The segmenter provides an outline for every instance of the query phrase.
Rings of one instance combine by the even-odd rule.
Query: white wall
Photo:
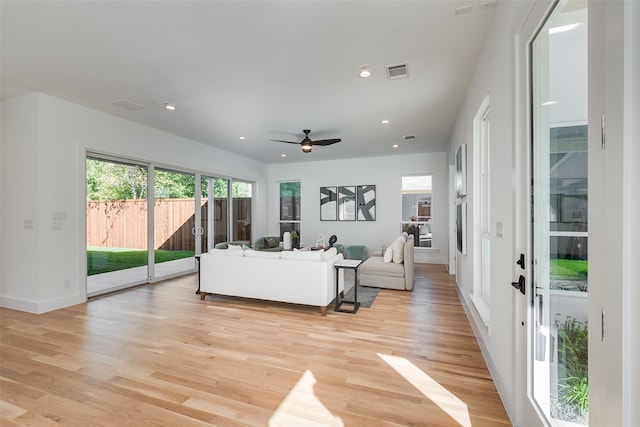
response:
[[[279,235],[278,182],[285,181],[300,181],[302,194],[301,227],[301,245],[313,245],[320,234],[324,235],[327,240],[332,233],[338,237],[338,243],[345,245],[366,245],[370,254],[385,244],[389,245],[401,232],[402,199],[401,194],[401,179],[402,175],[433,174],[433,193],[432,206],[433,228],[433,248],[416,255],[416,262],[446,263],[448,251],[447,220],[447,166],[445,153],[433,153],[427,154],[380,157],[272,165],[269,166],[269,180],[268,229],[270,235]],[[376,185],[376,221],[366,222],[320,221],[319,216],[320,209],[319,188],[325,186],[345,186],[347,185]]]
[[[638,270],[640,231],[638,221],[640,186],[637,163],[640,159],[638,149],[639,125],[638,76],[640,72],[640,8],[637,2],[592,2],[589,6],[589,73],[589,118],[591,131],[589,137],[589,346],[590,425],[640,426],[640,412],[638,405],[640,386],[640,371],[637,367],[639,336],[638,307],[640,294],[638,290]],[[606,118],[606,143],[603,148],[600,134],[600,122],[603,114]]]
[[[628,59],[625,70],[626,102],[626,117],[625,142],[627,150],[627,169],[629,173],[626,190],[629,200],[626,213],[627,222],[629,226],[628,249],[625,261],[625,288],[623,298],[626,303],[625,308],[626,315],[623,354],[623,365],[626,373],[623,392],[625,413],[623,419],[631,425],[640,425],[640,395],[640,369],[637,362],[637,357],[640,353],[640,296],[640,287],[637,280],[640,275],[640,246],[640,224],[637,217],[640,210],[640,170],[637,166],[640,162],[640,120],[636,120],[640,115],[640,82],[638,78],[640,74],[640,4],[636,2],[629,2],[624,5],[627,9],[625,19],[625,27],[629,33],[625,43],[625,53]]]
[[[45,95],[34,94],[2,101],[2,256],[1,306],[39,313],[82,302],[86,299],[85,270],[85,186],[84,167],[86,150],[96,151],[128,158],[151,161],[168,166],[254,181],[258,189],[255,207],[256,213],[266,209],[266,200],[263,194],[266,187],[267,166],[263,164],[195,142]],[[265,222],[256,214],[254,231],[258,236],[266,230]],[[63,214],[62,230],[52,231],[53,214]],[[24,229],[25,220],[33,220],[33,230]],[[63,286],[68,279],[70,287]]]
[[[33,267],[38,249],[38,229],[36,223],[38,212],[38,197],[39,193],[37,173],[29,173],[35,163],[34,153],[37,153],[38,121],[38,106],[36,97],[23,97],[12,100],[9,106],[3,102],[2,109],[2,228],[2,256],[1,260],[2,286],[2,296],[10,288],[15,308],[26,309],[27,301],[39,299],[38,278],[38,269]],[[13,281],[9,280],[8,275],[11,268],[17,273]],[[25,229],[24,221],[32,221],[34,229]],[[23,301],[25,306],[15,305]]]
[[[638,292],[639,228],[637,218],[639,209],[638,146],[638,70],[640,62],[639,8],[637,2],[592,2],[589,6],[589,61],[593,46],[598,44],[606,54],[589,63],[590,92],[589,97],[590,121],[596,132],[590,129],[590,230],[590,325],[595,325],[590,331],[590,420],[592,425],[638,425],[640,414],[637,403],[640,390],[640,373],[636,361],[639,347]],[[523,169],[514,170],[515,139],[521,137],[523,123],[513,113],[524,109],[526,86],[523,73],[516,82],[514,70],[520,70],[528,52],[514,49],[516,37],[534,2],[498,2],[493,21],[449,144],[448,163],[453,165],[455,151],[460,144],[468,144],[468,178],[473,177],[472,120],[485,95],[490,95],[492,143],[491,162],[493,222],[504,221],[504,239],[492,239],[492,296],[490,333],[477,315],[469,298],[474,282],[473,272],[474,258],[478,256],[473,245],[478,236],[476,232],[469,233],[468,255],[457,254],[456,271],[460,294],[488,365],[512,422],[516,425],[536,425],[523,420],[525,395],[519,400],[521,389],[515,378],[527,379],[526,364],[516,363],[515,351],[521,321],[527,320],[514,308],[528,305],[516,291],[510,289],[509,282],[516,279],[513,265],[517,258],[514,239],[522,230],[515,228],[516,177],[527,175]],[[592,144],[599,136],[599,119],[602,112],[607,113],[608,147],[602,151],[599,142]],[[603,344],[599,336],[601,319],[600,307],[607,307],[607,338]],[[592,15],[597,15],[607,24],[594,33],[591,25]],[[581,120],[583,109],[577,115],[553,117],[558,122]],[[594,95],[599,96],[603,106],[594,111]],[[471,212],[475,201],[473,193],[466,198]],[[591,214],[593,203],[602,212],[599,217]],[[598,89],[593,92],[592,79]]]
[[[531,2],[499,2],[463,105],[458,116],[449,145],[448,162],[452,166],[455,162],[455,153],[460,144],[467,144],[467,187],[468,219],[467,254],[463,255],[456,251],[456,278],[461,299],[467,310],[471,323],[506,409],[512,421],[516,417],[515,382],[515,298],[523,298],[511,286],[513,266],[517,258],[513,248],[514,228],[513,199],[513,158],[515,95],[515,35],[531,6]],[[473,142],[473,120],[487,94],[489,98],[491,129],[490,163],[491,167],[491,224],[494,231],[491,241],[491,284],[490,325],[485,325],[470,298],[474,283],[474,262],[479,255],[477,246],[480,238],[480,228],[473,226],[473,213],[479,200],[473,190],[474,164],[474,157],[479,153]],[[496,237],[495,230],[498,222],[502,223],[503,237]]]

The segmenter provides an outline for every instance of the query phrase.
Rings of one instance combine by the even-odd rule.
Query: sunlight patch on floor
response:
[[[292,389],[269,420],[268,424],[270,427],[283,426],[345,426],[340,418],[333,415],[322,403],[315,395],[313,388],[317,381],[311,371],[307,370]]]
[[[393,356],[378,353],[378,356],[409,382],[462,426],[467,427],[472,427],[467,405],[462,401],[404,357]]]

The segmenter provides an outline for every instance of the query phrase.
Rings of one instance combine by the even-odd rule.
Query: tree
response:
[[[280,197],[291,197],[300,196],[300,182],[280,182]]]
[[[154,172],[154,192],[156,198],[195,198],[195,175],[156,169]]]
[[[147,168],[142,166],[116,163],[93,159],[87,159],[86,163],[87,183],[87,196],[88,200],[118,200],[141,199],[146,198]]]
[[[117,163],[111,161],[88,158],[86,162],[87,180],[87,200],[128,200],[145,199],[147,195],[147,183],[148,177],[147,168],[140,165]],[[195,197],[195,175],[191,174],[159,169],[154,169],[154,192],[155,198],[186,198],[190,199]],[[232,198],[252,197],[252,183],[240,181],[232,181]],[[213,190],[215,198],[228,198],[228,192],[229,180],[222,178],[213,178]],[[209,179],[201,179],[201,196],[207,199],[209,188]],[[299,183],[288,183],[298,185],[298,195],[299,193]]]

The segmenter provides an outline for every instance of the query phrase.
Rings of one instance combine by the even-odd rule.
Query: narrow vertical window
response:
[[[490,254],[492,233],[491,226],[490,204],[491,200],[490,193],[491,184],[490,177],[490,112],[488,107],[480,121],[480,159],[481,163],[480,172],[481,175],[480,180],[481,187],[480,196],[480,201],[481,207],[480,212],[482,255],[481,265],[482,271],[482,287],[481,291],[482,297],[487,303],[490,303],[491,298],[491,277],[490,273],[491,269],[491,258]]]
[[[285,232],[291,232],[295,231],[298,235],[299,240],[301,213],[301,187],[299,181],[290,181],[288,182],[280,182],[279,189],[279,213],[280,235],[281,239]]]
[[[489,96],[486,96],[475,115],[473,123],[473,184],[474,206],[473,213],[474,235],[474,252],[478,254],[474,259],[474,283],[471,298],[477,311],[490,333],[491,273],[491,249],[493,237],[491,223],[491,181],[490,177],[491,139],[490,104]]]

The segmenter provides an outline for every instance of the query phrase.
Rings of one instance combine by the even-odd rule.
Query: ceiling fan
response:
[[[272,139],[271,141],[288,143],[291,144],[300,144],[301,148],[304,153],[310,153],[314,145],[322,146],[326,146],[331,145],[337,143],[342,140],[338,138],[319,140],[313,141],[308,136],[311,131],[312,130],[306,129],[302,131],[305,135],[303,140],[299,142],[296,142]]]

